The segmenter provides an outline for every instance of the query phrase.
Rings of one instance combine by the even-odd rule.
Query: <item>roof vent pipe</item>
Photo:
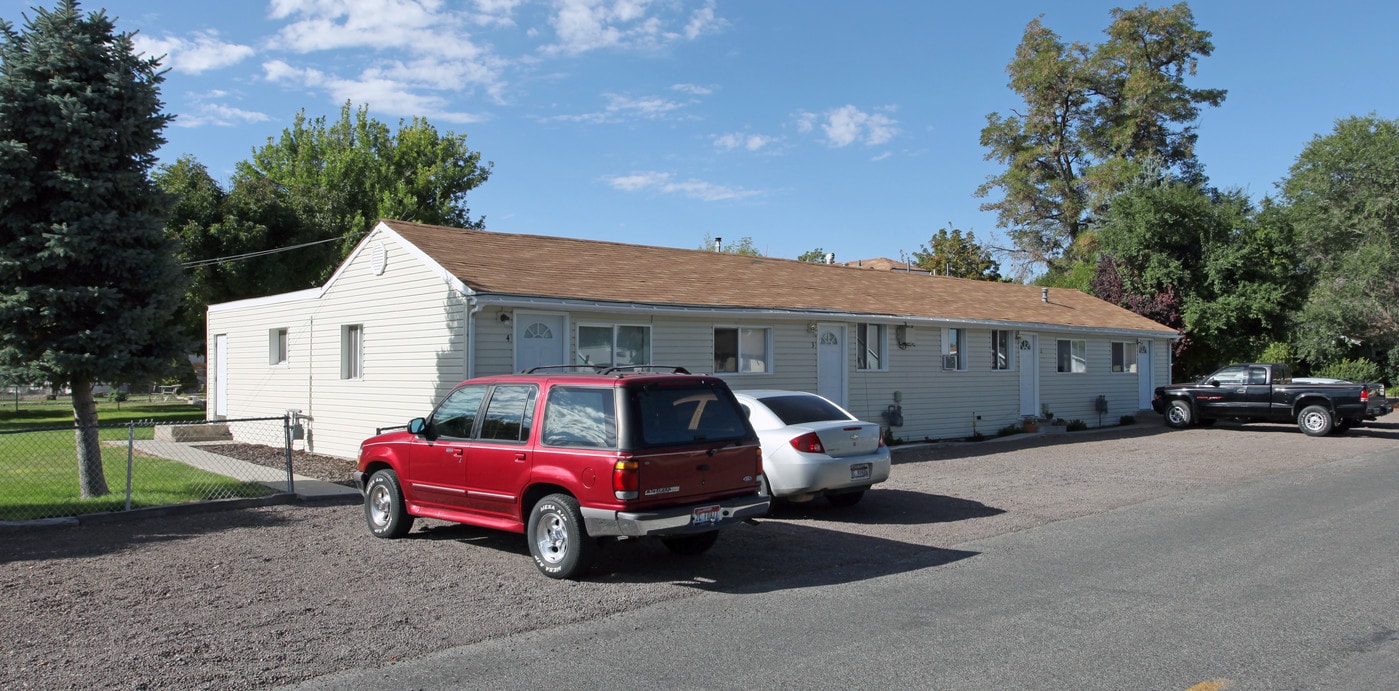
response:
[[[1042,301],[1048,304],[1049,300],[1049,292],[1047,287],[1042,288]]]
[[[714,237],[714,252],[722,252],[722,237]]]
[[[827,253],[824,257],[826,264],[831,265],[835,263],[835,253]]]

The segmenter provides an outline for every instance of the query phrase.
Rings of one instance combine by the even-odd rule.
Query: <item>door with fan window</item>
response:
[[[534,314],[517,312],[515,316],[515,371],[526,371],[537,366],[570,364],[567,351],[568,343],[565,315]]]

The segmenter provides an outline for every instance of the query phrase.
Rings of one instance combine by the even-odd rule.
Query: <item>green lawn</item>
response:
[[[125,509],[127,476],[127,447],[123,444],[104,444],[102,452],[105,475],[111,494],[101,498],[81,500],[78,486],[75,433],[70,429],[48,431],[0,434],[0,521],[20,521],[51,517],[61,517]],[[260,484],[243,482],[193,468],[183,463],[137,453],[132,458],[132,508],[158,506],[227,498],[265,496],[273,491]],[[24,425],[5,419],[0,429],[27,428],[54,424],[52,417],[34,416],[25,418]],[[127,441],[129,428],[103,428],[99,434],[104,441]],[[137,411],[140,405],[123,404],[121,415],[131,414],[130,419],[150,419],[152,411]],[[152,426],[136,427],[137,439],[151,439]],[[104,425],[109,417],[102,412]]]
[[[99,399],[98,406],[99,425],[106,425],[148,420],[169,421],[199,421],[205,418],[205,408],[180,401],[160,402],[127,401],[119,404]],[[71,402],[66,399],[56,401],[23,401],[17,406],[13,403],[0,403],[0,431],[49,427],[71,427],[74,423]]]

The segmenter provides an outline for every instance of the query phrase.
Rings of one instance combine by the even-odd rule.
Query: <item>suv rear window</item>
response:
[[[726,391],[720,391],[706,383],[683,383],[646,386],[630,390],[629,400],[640,430],[633,440],[640,446],[647,447],[745,439],[751,435],[741,409]]]

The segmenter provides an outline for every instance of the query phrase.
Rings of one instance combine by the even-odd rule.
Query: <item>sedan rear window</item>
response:
[[[816,396],[785,395],[768,397],[758,399],[767,407],[786,425],[792,425],[812,422],[853,420],[854,419],[835,406],[824,399]]]

